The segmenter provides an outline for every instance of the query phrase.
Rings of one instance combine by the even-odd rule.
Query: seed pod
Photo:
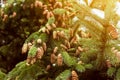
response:
[[[46,15],[48,12],[48,10],[44,10],[43,13],[43,15]]]
[[[44,50],[45,52],[47,50],[47,46],[45,42],[44,41],[42,45]]]
[[[55,16],[54,15],[52,11],[49,12],[50,16],[51,17]]]
[[[36,58],[32,58],[30,64],[34,64],[36,62]]]
[[[48,7],[52,7],[52,4],[50,3],[49,2]]]
[[[38,44],[41,44],[42,42],[41,38],[40,40],[39,38],[37,41]]]
[[[51,5],[50,9],[53,10],[53,7]]]
[[[120,60],[120,52],[118,52],[115,54],[118,60]]]
[[[66,40],[65,33],[64,31],[61,31],[59,32],[60,34],[59,33],[60,37],[65,38]]]
[[[111,51],[114,51],[115,49],[115,47],[113,47],[112,46]]]
[[[50,3],[54,1],[55,0],[48,0]]]
[[[62,7],[62,3],[60,2],[58,2],[58,5],[61,9]]]
[[[57,31],[57,35],[60,36],[62,36],[60,32],[61,31]]]
[[[40,7],[44,6],[43,5],[43,4],[40,0],[38,3],[39,8]]]
[[[28,44],[28,48],[29,50],[32,46],[32,43],[29,42]]]
[[[50,61],[52,64],[56,62],[56,55],[53,53],[52,52],[50,59]]]
[[[63,21],[65,21],[65,19],[66,15],[64,13],[62,16]]]
[[[6,19],[4,18],[2,19],[3,23]]]
[[[28,66],[30,66],[30,64],[28,63],[25,64]]]
[[[65,29],[66,25],[63,21],[62,23],[62,27],[64,27]]]
[[[1,11],[1,15],[3,18],[4,14],[4,13],[5,12]]]
[[[66,49],[68,49],[65,45],[61,44],[60,46],[64,49],[68,50]]]
[[[57,19],[58,21],[62,20],[61,16],[58,16]]]
[[[79,46],[78,49],[80,52],[84,50]]]
[[[51,24],[53,28],[56,28],[56,25],[53,23]]]
[[[56,2],[53,7],[56,8],[57,6],[57,2]]]
[[[70,31],[70,36],[73,37],[74,33],[73,29],[68,30]]]
[[[47,12],[47,14],[46,18],[49,19],[50,17],[50,12]]]
[[[111,39],[117,39],[119,35],[117,30],[114,25],[108,25],[107,29],[107,33],[113,38]]]
[[[44,10],[47,10],[47,5],[43,5]]]
[[[38,1],[35,1],[35,5],[34,3],[35,7],[38,7]]]
[[[66,2],[67,6],[72,7],[72,3],[67,2],[67,4]]]
[[[88,38],[87,33],[82,31],[81,31],[81,37],[84,38]]]
[[[23,7],[23,11],[24,10],[26,9],[26,5],[21,6]]]
[[[28,57],[26,61],[26,65],[29,66],[31,61],[31,57]]]
[[[47,65],[46,70],[46,71],[50,70],[51,66],[52,65]]]
[[[72,74],[71,78],[73,79],[70,80],[79,80],[78,77],[78,73],[77,75],[76,71],[73,70],[71,74]]]
[[[46,34],[50,34],[49,30],[47,29],[44,31],[48,33]]]
[[[13,13],[12,17],[14,17],[18,14],[15,12],[14,12]]]
[[[76,42],[77,38],[75,35],[71,40],[70,43],[72,43]]]
[[[41,52],[44,53],[44,50],[42,46],[39,48],[43,51]]]
[[[35,1],[35,5],[34,3],[35,7],[38,7],[38,1]]]
[[[8,19],[8,15],[6,14],[4,14],[4,17],[5,21],[7,17]]]
[[[58,66],[62,66],[63,64],[63,59],[61,54],[58,54],[57,59],[57,64]]]
[[[56,2],[54,6],[54,8],[58,8],[56,7],[61,8],[62,8],[62,3],[60,2]]]
[[[41,47],[37,49],[37,52],[36,57],[39,59],[41,59],[44,53]]]
[[[115,54],[119,51],[117,49],[112,51],[114,52],[113,53]]]
[[[112,66],[110,60],[106,60],[106,64],[109,69],[111,66]]]
[[[33,41],[30,43],[35,44],[35,40],[31,40]]]
[[[41,59],[43,54],[42,53],[41,49],[39,48],[38,47],[36,57],[39,59]]]
[[[43,19],[39,19],[39,21],[42,25],[43,24],[45,20]]]
[[[49,31],[53,29],[52,28],[49,24],[47,25],[46,26]]]
[[[78,64],[85,64],[81,61],[78,61]]]
[[[44,33],[46,32],[46,28],[45,27],[40,30]]]
[[[40,1],[36,0],[34,5],[36,6],[34,7],[42,7],[43,5],[44,4]]]
[[[55,25],[58,25],[58,21],[55,21]]]
[[[56,39],[57,37],[57,32],[55,31],[53,31],[53,39]]]
[[[76,13],[73,13],[68,16],[70,17],[74,17]]]
[[[32,10],[34,6],[34,5],[33,2],[30,6]]]
[[[22,54],[26,53],[28,49],[28,44],[26,43],[24,43],[22,49]]]
[[[68,48],[72,47],[70,46],[70,42],[67,40],[65,40],[65,43]]]
[[[75,53],[75,56],[78,56],[80,53],[81,52],[77,49]]]
[[[55,47],[53,51],[53,53],[56,53],[58,51],[58,47]]]

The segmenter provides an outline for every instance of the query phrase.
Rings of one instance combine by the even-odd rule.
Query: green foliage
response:
[[[15,68],[11,71],[9,73],[5,78],[4,80],[12,80],[10,79],[15,80],[26,80],[26,79],[31,80],[35,80],[39,77],[38,76],[45,74],[46,74],[46,73],[43,66],[38,64],[37,62],[36,65],[27,66],[26,63],[26,61],[24,61],[19,63],[18,63]]]
[[[0,72],[0,80],[3,80],[5,78],[6,74],[1,71]]]
[[[39,37],[37,38],[40,38],[43,42],[47,42],[49,37],[46,33],[41,33]]]
[[[33,33],[27,38],[25,42],[29,42],[33,40],[38,39],[39,35],[39,32],[35,32]]]
[[[115,76],[116,80],[120,80],[120,68],[119,68],[116,73],[116,78]]]
[[[110,67],[107,71],[107,75],[112,77],[115,73],[116,71],[117,70],[113,67]]]
[[[91,64],[86,64],[83,66],[87,69],[92,69],[93,67],[93,65]]]
[[[9,45],[5,45],[7,46],[1,46],[0,48],[0,52],[4,54],[2,55],[8,55],[6,54],[9,49]]]
[[[63,52],[61,53],[65,64],[69,66],[72,66],[76,64],[76,60],[72,57],[66,52]]]
[[[35,56],[37,52],[37,48],[34,46],[32,46],[29,51],[28,53],[28,57],[34,57]]]
[[[66,80],[70,77],[71,73],[71,71],[70,70],[66,70],[64,71],[58,75],[56,79],[54,80]]]
[[[61,15],[65,13],[66,11],[66,10],[61,8],[57,8],[53,10],[54,14]]]
[[[55,18],[54,17],[50,17],[52,18],[49,18],[47,23],[50,24],[54,23],[55,22]]]
[[[83,65],[79,64],[78,63],[75,67],[75,69],[79,72],[85,72],[85,67]]]

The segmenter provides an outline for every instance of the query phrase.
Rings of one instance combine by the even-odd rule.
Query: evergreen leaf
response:
[[[5,78],[6,74],[1,71],[0,72],[0,80],[3,80]]]
[[[84,72],[85,71],[85,67],[83,65],[79,64],[78,63],[75,67],[75,69],[79,72]]]
[[[117,71],[116,76],[116,80],[120,80],[120,67]]]
[[[30,42],[31,40],[38,39],[39,35],[39,32],[35,32],[33,33],[27,38],[25,42]]]
[[[107,75],[112,77],[115,73],[116,69],[114,67],[110,67],[107,71]]]
[[[41,33],[39,37],[37,38],[40,38],[43,42],[47,42],[48,41],[48,37],[49,37],[47,33]]]
[[[35,65],[31,65],[31,66],[25,69],[25,70],[21,72],[18,78],[18,80],[36,80],[38,76],[44,74],[45,73],[44,69],[39,66]],[[37,74],[37,75],[36,76],[36,74]]]
[[[22,18],[21,21],[22,22],[28,22],[30,21],[26,18]]]
[[[13,0],[7,0],[8,5],[9,4],[11,4],[15,1]]]
[[[66,70],[61,73],[60,72],[60,76],[59,74],[55,80],[66,80],[70,77],[71,71],[70,70]]]
[[[17,78],[15,77],[19,75],[21,71],[25,71],[24,70],[27,66],[26,65],[26,61],[24,61],[19,63],[18,63],[15,68],[12,69],[7,75],[4,80],[9,80]]]
[[[37,47],[33,46],[32,46],[29,51],[28,54],[29,57],[34,57],[35,56],[37,51]]]
[[[19,62],[18,65],[17,63],[15,67],[20,67],[21,65],[25,65],[26,63],[26,61],[21,61],[23,62]]]
[[[53,10],[54,14],[61,15],[65,13],[66,11],[66,10],[61,8],[57,8]]]
[[[5,54],[6,56],[10,48],[10,45],[3,45],[5,46],[1,46],[0,49],[0,53],[5,56]]]
[[[26,61],[25,61],[18,63],[14,69],[9,72],[7,76],[6,76],[4,80],[36,80],[39,75],[42,75],[46,73],[43,66],[39,66],[37,63],[33,65],[28,66],[26,65]]]
[[[83,66],[87,69],[89,69],[93,68],[93,65],[91,64],[86,64]]]
[[[50,24],[51,24],[55,22],[55,17],[51,17],[49,18],[47,23]]]
[[[61,53],[65,64],[69,66],[71,66],[76,64],[76,60],[70,56],[67,52],[63,52]]]

